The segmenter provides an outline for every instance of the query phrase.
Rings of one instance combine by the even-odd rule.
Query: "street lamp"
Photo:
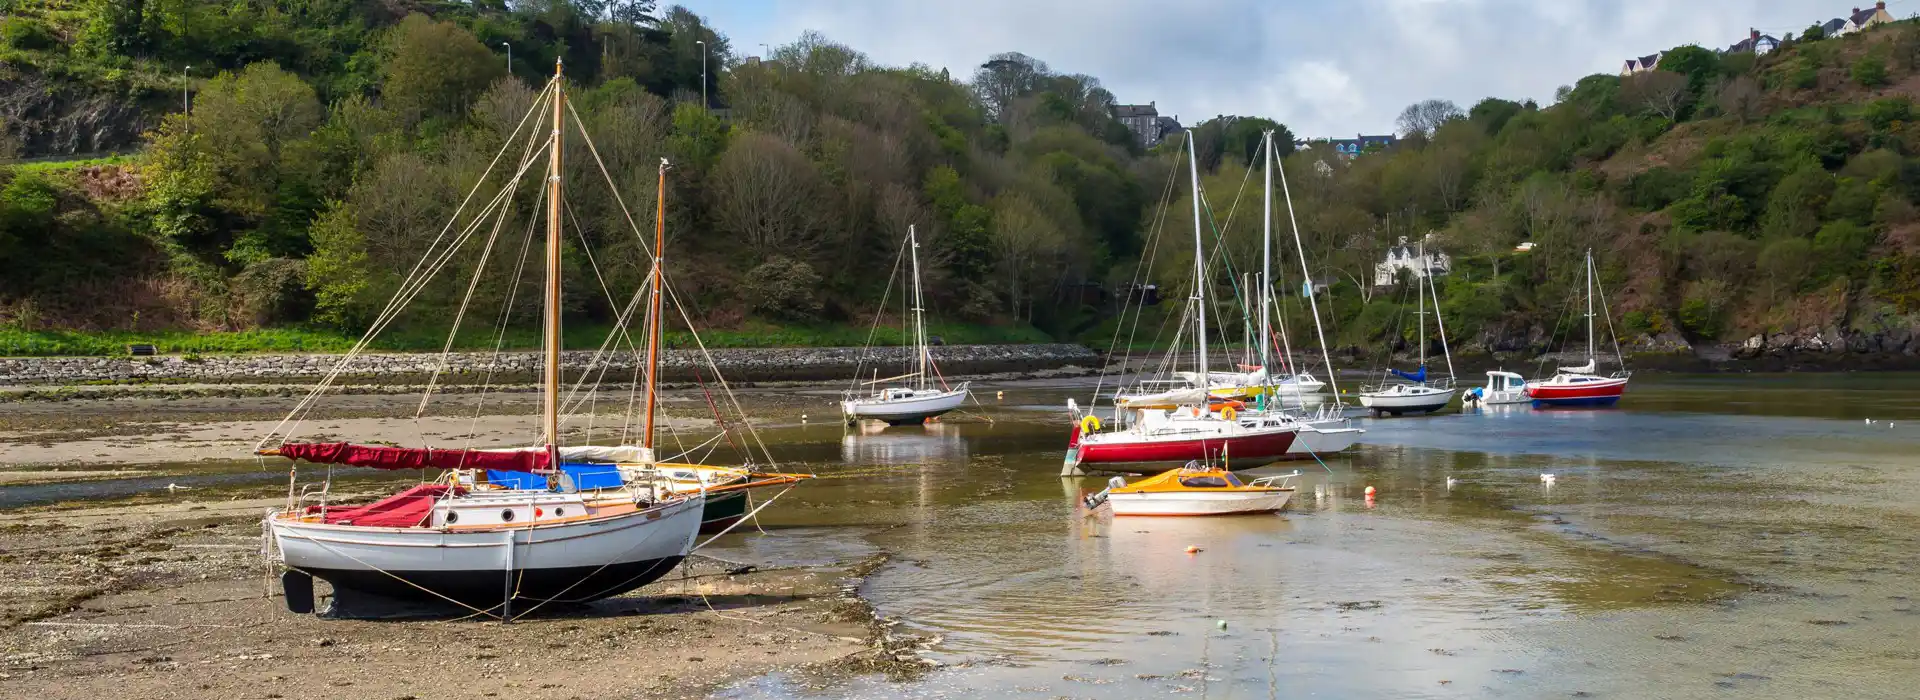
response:
[[[703,110],[710,108],[710,103],[708,102],[707,89],[708,76],[707,71],[707,44],[702,40],[695,42],[701,46],[702,56],[702,82],[701,89]]]
[[[191,65],[183,67],[183,114],[190,114],[190,103],[189,99],[190,81],[190,75]]]
[[[507,52],[507,66],[509,74],[511,73],[512,55],[512,50],[510,42],[502,42],[502,46],[506,48]]]

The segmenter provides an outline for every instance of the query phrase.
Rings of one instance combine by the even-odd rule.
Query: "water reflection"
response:
[[[1771,695],[1899,695],[1881,660],[1912,659],[1902,641],[1920,634],[1908,597],[1920,564],[1920,532],[1896,524],[1915,522],[1920,473],[1910,468],[1920,435],[1786,411],[1801,388],[1772,393],[1741,388],[1741,399],[1772,407],[1739,415],[1664,410],[1674,399],[1701,406],[1717,388],[1688,387],[1683,398],[1649,380],[1620,409],[1561,411],[1502,406],[1416,420],[1369,421],[1367,441],[1343,460],[1306,465],[1290,510],[1279,515],[1209,519],[1084,517],[1076,500],[1105,479],[1057,479],[1061,422],[1004,409],[999,425],[948,426],[957,436],[911,432],[842,436],[843,468],[899,464],[892,478],[860,485],[870,503],[915,504],[882,516],[871,507],[843,511],[901,523],[864,539],[899,558],[869,580],[865,594],[910,629],[941,637],[933,657],[950,665],[922,684],[900,685],[869,678],[827,692],[830,697],[1105,697],[1317,695],[1332,697],[1714,696],[1732,684]],[[774,678],[730,690],[735,698],[797,695]],[[1893,407],[1911,399],[1860,395],[1861,404]],[[1061,404],[1031,391],[1019,398],[1033,407]]]
[[[899,428],[889,428],[883,423],[868,422],[846,432],[841,439],[841,458],[848,465],[902,465],[935,462],[960,464],[969,457],[969,444],[958,425],[947,423],[936,423]]]

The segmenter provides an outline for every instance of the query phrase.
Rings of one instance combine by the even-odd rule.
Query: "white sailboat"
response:
[[[1419,327],[1416,343],[1419,349],[1419,366],[1414,374],[1388,368],[1389,377],[1396,377],[1402,381],[1389,380],[1379,385],[1364,387],[1360,397],[1362,405],[1372,411],[1375,416],[1433,412],[1444,409],[1451,401],[1456,391],[1453,385],[1454,373],[1444,327],[1444,322],[1439,313],[1437,290],[1433,285],[1431,269],[1423,269],[1416,286],[1419,297],[1418,305]],[[1430,381],[1427,376],[1426,357],[1427,339],[1424,322],[1429,288],[1435,292],[1432,296],[1434,312],[1448,369],[1448,377]],[[1423,243],[1419,259],[1426,260]]]
[[[1345,451],[1358,443],[1364,434],[1363,429],[1353,427],[1341,404],[1332,361],[1317,308],[1317,299],[1309,282],[1305,288],[1324,364],[1334,391],[1331,400],[1309,406],[1309,397],[1318,397],[1319,388],[1330,385],[1309,373],[1297,372],[1273,382],[1262,403],[1266,409],[1278,411],[1298,422],[1302,427],[1285,457],[1303,459]],[[1271,309],[1274,302],[1271,263],[1273,177],[1277,169],[1286,204],[1296,250],[1304,280],[1313,278],[1305,254],[1283,169],[1278,169],[1274,156],[1273,132],[1269,131],[1263,137],[1265,180],[1260,327],[1263,338],[1273,337]],[[1278,332],[1284,356],[1291,357],[1291,349],[1284,322]],[[1261,342],[1262,364],[1271,364],[1271,340]]]
[[[911,340],[917,366],[914,371],[894,377],[878,378],[862,383],[869,390],[864,396],[850,390],[843,398],[841,405],[844,420],[849,423],[864,419],[882,420],[891,425],[911,425],[960,408],[968,398],[968,385],[966,381],[948,388],[940,378],[940,386],[935,386],[935,368],[924,323],[924,307],[919,265],[917,235],[914,227],[910,225],[907,240],[912,262],[912,317]],[[883,386],[894,382],[903,382],[904,386]]]
[[[411,273],[369,332],[255,449],[257,454],[314,463],[400,470],[444,469],[438,478],[369,504],[345,507],[327,501],[328,490],[296,495],[290,473],[288,504],[265,518],[290,610],[312,612],[314,577],[332,584],[336,613],[344,600],[368,597],[449,603],[504,621],[550,603],[583,603],[631,591],[666,574],[693,550],[711,490],[705,481],[690,489],[662,469],[701,466],[653,464],[651,452],[658,357],[664,216],[656,224],[648,348],[646,439],[644,448],[559,445],[563,398],[561,392],[562,156],[568,106],[558,62],[556,74],[495,159],[518,147],[525,149],[515,173],[461,235],[434,244],[425,262]],[[313,404],[345,369],[489,217],[505,222],[515,187],[540,157],[538,134],[548,125],[547,155],[542,400],[538,446],[509,449],[407,447],[296,441],[292,439]],[[641,462],[613,467],[610,480],[586,484],[572,462],[598,459]],[[660,164],[661,215],[664,209],[666,163]],[[472,203],[489,181],[483,175],[468,198]],[[551,120],[534,118],[551,105]],[[464,203],[451,221],[463,222]],[[484,253],[474,274],[485,269]]]

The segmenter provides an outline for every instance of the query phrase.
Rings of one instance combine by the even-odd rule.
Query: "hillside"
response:
[[[636,209],[651,210],[653,163],[674,162],[668,228],[678,277],[703,325],[780,343],[836,342],[861,335],[883,295],[905,227],[920,226],[930,305],[956,336],[975,341],[1051,336],[1112,343],[1118,294],[1142,263],[1169,300],[1187,293],[1191,229],[1187,197],[1178,136],[1144,153],[1110,112],[1115,100],[1092,76],[1058,74],[1024,54],[987,55],[972,76],[876,65],[855,49],[812,34],[750,61],[692,12],[645,3],[286,0],[1,0],[0,154],[51,160],[0,169],[0,353],[83,352],[138,337],[220,337],[207,350],[334,348],[376,313],[560,59],[606,163]],[[1362,355],[1413,343],[1411,287],[1372,285],[1373,267],[1403,235],[1451,254],[1455,267],[1440,288],[1455,348],[1527,353],[1557,348],[1571,329],[1582,251],[1594,249],[1625,342],[1643,349],[1737,344],[1758,335],[1764,348],[1846,345],[1886,353],[1920,353],[1920,139],[1912,97],[1920,90],[1920,26],[1902,21],[1838,39],[1792,39],[1764,57],[1677,47],[1650,74],[1588,76],[1563,89],[1552,106],[1490,98],[1464,109],[1437,100],[1410,107],[1399,146],[1347,160],[1320,146],[1294,154],[1286,127],[1255,117],[1220,117],[1197,125],[1210,232],[1220,247],[1215,316],[1237,340],[1236,282],[1258,254],[1258,176],[1249,170],[1262,129],[1276,128],[1310,262],[1325,274],[1336,342]],[[569,188],[569,222],[593,249],[599,274],[570,274],[568,327],[602,330],[617,314],[602,288],[632,289],[647,268],[615,203],[583,182]],[[431,348],[466,288],[461,278],[424,289],[388,347]],[[526,274],[476,287],[477,305],[531,319]],[[1132,342],[1165,341],[1163,304]],[[713,49],[702,106],[700,41]],[[1284,301],[1290,325],[1306,323],[1297,295]]]
[[[1434,233],[1430,243],[1454,254],[1455,270],[1440,288],[1454,346],[1508,351],[1557,349],[1580,320],[1574,307],[1584,250],[1597,256],[1623,342],[1643,350],[1744,343],[1736,352],[1839,349],[1920,355],[1920,134],[1913,99],[1920,90],[1920,26],[1905,20],[1841,38],[1789,40],[1770,54],[1717,53],[1690,46],[1672,49],[1653,72],[1626,77],[1594,74],[1562,89],[1550,108],[1489,98],[1465,110],[1449,109],[1390,152],[1344,161],[1326,154],[1295,156],[1288,165],[1310,244],[1343,282],[1366,278],[1392,240]],[[1392,332],[1395,318],[1412,318],[1405,290],[1381,289],[1368,304],[1335,287],[1343,341],[1357,345]],[[1324,177],[1308,166],[1318,161],[1334,165]],[[1531,253],[1514,252],[1523,241],[1535,244]]]
[[[689,11],[643,3],[532,3],[324,0],[281,2],[0,0],[9,4],[0,64],[15,95],[0,99],[8,150],[38,158],[99,149],[138,153],[113,160],[31,164],[0,172],[0,334],[12,332],[14,353],[100,345],[49,337],[55,331],[148,334],[286,329],[283,340],[314,329],[338,337],[362,327],[379,310],[561,58],[574,102],[597,138],[598,154],[638,210],[651,211],[653,168],[663,156],[674,163],[668,230],[686,302],[708,325],[761,333],[771,342],[860,338],[880,301],[907,225],[920,226],[931,304],[964,338],[1017,340],[1084,322],[1092,310],[1058,304],[1064,282],[1095,278],[1134,247],[1142,205],[1132,136],[1110,116],[1113,97],[1089,76],[1059,75],[1019,53],[998,56],[967,82],[921,68],[878,67],[857,51],[812,34],[750,62]],[[569,276],[569,326],[602,328],[617,315],[605,289],[632,289],[647,267],[614,201],[582,173],[568,191],[568,215],[597,257]],[[466,286],[450,275],[422,292],[398,331],[444,326]],[[503,273],[477,289],[476,308],[501,308],[533,277]],[[584,165],[595,158],[575,139],[568,158]],[[534,313],[530,295],[517,296],[516,319]],[[712,50],[702,106],[702,42]],[[1002,84],[991,100],[972,88],[992,79]],[[191,91],[192,113],[180,113],[181,90]]]

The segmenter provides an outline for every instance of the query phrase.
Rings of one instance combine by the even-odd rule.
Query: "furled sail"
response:
[[[480,450],[392,447],[345,443],[295,443],[282,444],[277,450],[267,450],[262,454],[274,454],[291,459],[327,464],[338,464],[392,470],[432,468],[449,469],[482,469],[519,472],[536,472],[549,470],[549,454],[543,450],[488,451]]]
[[[1395,369],[1389,370],[1394,374],[1409,381],[1416,382],[1425,382],[1427,375],[1426,368],[1423,364],[1416,372],[1412,373],[1405,372]]]
[[[1559,369],[1563,372],[1578,374],[1593,374],[1596,368],[1596,363],[1591,357],[1586,364],[1575,367],[1562,367]]]

